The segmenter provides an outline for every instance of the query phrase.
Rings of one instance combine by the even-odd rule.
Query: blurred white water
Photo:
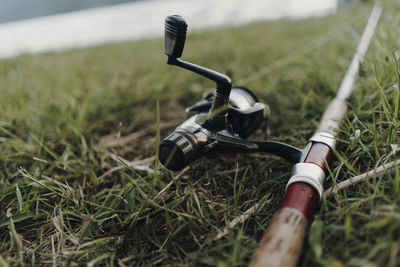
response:
[[[299,19],[314,16],[323,16],[336,11],[336,0],[228,0],[151,0],[149,1],[141,1],[79,11],[32,19],[0,24],[0,58],[12,57],[22,53],[36,53],[96,45],[104,43],[159,37],[163,36],[164,26],[164,19],[167,15],[180,14],[188,21],[189,31],[212,27],[220,27],[230,25],[239,25],[255,21],[285,18]]]

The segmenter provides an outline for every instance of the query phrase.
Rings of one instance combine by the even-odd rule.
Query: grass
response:
[[[276,157],[258,154],[199,159],[181,174],[166,171],[154,159],[159,136],[164,137],[185,119],[184,108],[194,103],[205,92],[212,88],[212,84],[200,77],[166,64],[161,39],[155,39],[38,55],[26,55],[0,61],[0,265],[77,265],[136,266],[140,265],[201,266],[242,266],[247,264],[282,197],[292,165]],[[235,84],[250,87],[271,109],[270,138],[303,147],[313,132],[326,105],[334,95],[353,54],[371,8],[371,4],[359,4],[339,11],[338,15],[297,21],[281,20],[189,34],[183,58],[228,74]],[[321,203],[313,224],[301,258],[300,266],[398,266],[400,262],[400,171],[393,172],[339,192]],[[356,92],[349,101],[349,113],[342,125],[338,148],[330,168],[326,187],[372,169],[380,164],[399,158],[392,150],[399,142],[399,75],[398,71],[400,10],[398,1],[387,1],[385,10],[358,79]],[[247,221],[230,229],[226,237],[216,240],[216,236],[230,222],[266,196],[270,195]],[[252,138],[263,140],[263,134],[259,131]],[[141,168],[129,162],[143,160]]]

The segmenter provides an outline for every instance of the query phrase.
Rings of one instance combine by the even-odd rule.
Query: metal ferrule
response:
[[[325,144],[331,148],[332,149],[334,149],[336,145],[336,140],[334,136],[330,133],[326,132],[316,132],[309,140],[309,142],[316,142]]]
[[[317,191],[319,195],[319,199],[322,199],[323,189],[323,185],[325,178],[325,174],[323,170],[317,165],[312,163],[299,163],[295,164],[292,171],[292,175],[286,187],[286,191],[288,189],[290,185],[297,182],[301,182],[306,183],[310,185],[317,190]]]

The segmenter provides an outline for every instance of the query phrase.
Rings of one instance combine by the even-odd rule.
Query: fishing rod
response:
[[[358,73],[360,63],[363,59],[374,33],[382,12],[382,6],[376,2],[360,40],[356,51],[338,90],[336,97],[330,102],[323,115],[319,125],[303,151],[301,161],[294,166],[291,177],[286,187],[286,194],[278,210],[274,215],[250,263],[251,267],[271,266],[275,267],[282,266],[295,266],[300,255],[306,233],[314,212],[315,208],[322,198],[326,169],[336,145],[336,139],[339,133],[339,125],[346,113],[347,109],[346,101],[353,91],[356,77]]]
[[[278,211],[274,216],[250,263],[251,266],[294,266],[300,254],[304,238],[313,214],[314,209],[322,197],[326,166],[336,145],[335,139],[338,134],[339,124],[345,115],[347,107],[345,100],[350,96],[354,86],[355,77],[358,72],[360,62],[365,54],[380,16],[382,9],[379,5],[375,5],[360,41],[356,52],[339,89],[337,95],[328,106],[316,131],[303,150],[284,143],[273,141],[254,141],[246,139],[262,124],[266,125],[269,114],[269,109],[267,105],[259,102],[257,97],[246,87],[232,87],[232,82],[228,76],[201,66],[181,60],[186,38],[187,24],[184,18],[178,15],[167,16],[165,20],[165,45],[164,50],[167,57],[167,64],[174,65],[196,73],[216,83],[216,92],[206,94],[203,99],[185,110],[189,118],[159,143],[159,160],[167,168],[173,171],[178,171],[202,156],[217,153],[249,153],[260,152],[273,154],[295,163],[291,177],[286,188],[286,195]]]

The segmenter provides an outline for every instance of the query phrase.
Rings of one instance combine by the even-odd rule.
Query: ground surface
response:
[[[212,88],[212,84],[193,74],[165,64],[162,40],[158,39],[34,56],[26,55],[0,62],[0,265],[80,265],[137,266],[141,265],[242,266],[247,264],[282,197],[292,165],[276,157],[260,154],[210,158],[198,160],[182,173],[172,173],[161,167],[154,157],[159,136],[164,137],[185,118],[184,109],[199,99],[203,93]],[[340,11],[338,15],[309,20],[268,22],[189,35],[183,58],[229,74],[236,85],[249,86],[271,109],[270,138],[302,147],[313,132],[327,103],[333,97],[351,58],[371,8],[370,4],[359,4]],[[394,171],[341,191],[322,201],[302,254],[300,266],[398,266],[400,262],[400,171],[398,167]],[[400,7],[399,1],[388,2],[374,39],[360,72],[355,95],[349,101],[349,113],[342,125],[340,139],[327,182],[328,186],[370,170],[383,163],[395,160],[399,134],[399,76],[398,72]],[[228,223],[257,203],[260,207],[244,222],[235,226],[221,239],[216,238]],[[258,131],[252,138],[263,140],[263,134]]]

